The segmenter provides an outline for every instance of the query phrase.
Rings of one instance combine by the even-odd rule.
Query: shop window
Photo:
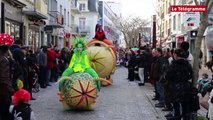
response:
[[[14,38],[19,39],[20,37],[20,26],[16,25],[15,24],[14,37]]]
[[[15,37],[15,33],[14,35],[15,29],[15,25],[11,23],[11,30],[10,34],[14,39]]]
[[[66,19],[66,9],[64,9],[64,24],[66,25],[67,20]]]
[[[20,39],[20,26],[14,23],[7,21],[5,21],[5,33],[10,34],[15,40]]]
[[[11,34],[10,33],[10,23],[6,21],[5,24],[5,33]]]

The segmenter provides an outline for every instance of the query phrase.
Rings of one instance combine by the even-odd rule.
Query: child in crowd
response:
[[[202,79],[201,77],[197,82],[198,82],[198,89],[199,93],[203,94],[201,95],[204,96],[205,95],[207,90],[209,87],[211,83],[211,79],[210,81],[209,77],[207,73],[203,73],[202,75]]]
[[[13,102],[13,105],[11,105],[9,111],[10,109],[10,113],[13,115],[13,119],[16,120],[35,120],[35,118],[32,110],[30,106],[29,102],[31,98],[31,96],[29,92],[23,89],[19,89],[16,93],[15,91],[15,94],[14,94],[12,102]]]

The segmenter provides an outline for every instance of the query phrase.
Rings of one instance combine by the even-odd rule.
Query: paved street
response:
[[[164,116],[168,112],[162,112],[160,108],[155,108],[154,105],[157,102],[151,100],[153,92],[153,87],[149,84],[144,85],[146,86],[139,87],[136,82],[130,82],[126,79],[127,77],[127,69],[123,67],[117,68],[117,70],[113,77],[114,78],[114,82],[112,86],[102,87],[101,91],[97,100],[97,105],[95,111],[65,111],[62,105],[59,101],[57,94],[57,89],[58,85],[54,83],[52,86],[45,89],[41,89],[40,93],[35,93],[36,100],[31,102],[33,109],[38,120],[165,120]],[[198,115],[205,115],[207,111],[202,108],[198,111]],[[205,70],[201,70],[201,73],[208,71],[204,69]]]
[[[152,120],[163,119],[160,117],[158,117],[158,113],[151,103],[149,98],[148,100],[149,93],[152,93],[152,89],[151,85],[147,85],[143,87],[139,87],[135,82],[128,82],[127,77],[127,69],[123,68],[118,68],[116,72],[113,77],[114,79],[114,85],[106,87],[102,87],[101,92],[98,94],[100,95],[97,101],[97,105],[95,111],[65,111],[61,103],[59,102],[57,94],[57,84],[53,84],[53,86],[46,89],[42,89],[39,93],[34,94],[36,100],[31,102],[33,109],[38,120]]]

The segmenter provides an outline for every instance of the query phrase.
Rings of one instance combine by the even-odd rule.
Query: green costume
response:
[[[75,44],[74,47],[75,47],[73,56],[72,57],[68,68],[63,72],[62,77],[67,76],[69,76],[73,74],[73,73],[80,72],[85,72],[90,74],[93,78],[97,78],[99,77],[95,70],[91,68],[89,59],[87,53],[86,48],[86,44],[84,40],[84,38],[79,38],[81,39],[75,40]],[[59,91],[61,91],[61,87],[64,85],[64,81],[60,81],[59,84]],[[97,81],[97,85],[99,92],[100,90],[101,85],[100,81]]]

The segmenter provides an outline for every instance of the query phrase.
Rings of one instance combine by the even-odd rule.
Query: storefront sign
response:
[[[200,18],[199,13],[191,12],[187,12],[186,14],[185,12],[184,19],[184,24],[185,22],[184,26],[187,27],[198,27],[199,26],[199,22]]]
[[[5,17],[11,20],[19,22],[22,22],[22,14],[21,9],[11,6],[9,3],[5,2]]]
[[[198,5],[200,6],[194,5],[171,5],[170,7],[170,11],[173,12],[206,12],[207,10],[207,6],[202,6]]]
[[[183,42],[184,40],[184,36],[178,36],[177,38],[177,42]]]
[[[52,33],[53,31],[53,27],[51,26],[45,26],[44,29],[45,32],[48,33]]]

